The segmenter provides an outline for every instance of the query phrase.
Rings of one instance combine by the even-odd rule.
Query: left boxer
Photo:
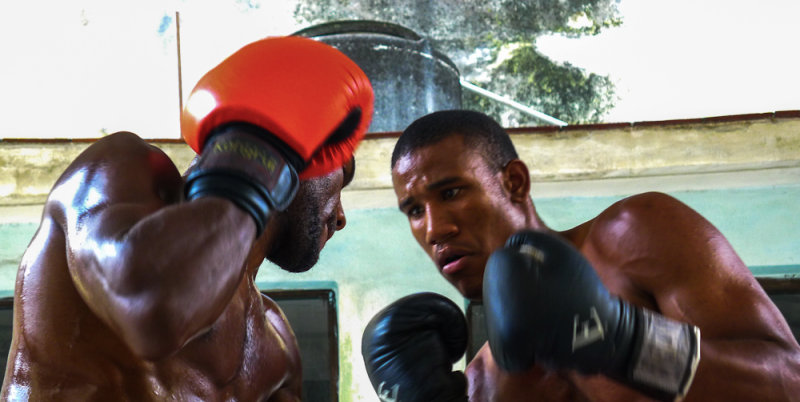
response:
[[[166,154],[130,132],[115,133],[93,143],[70,164],[49,193],[39,229],[21,261],[16,282],[13,337],[1,396],[3,400],[261,400],[300,401],[302,396],[302,372],[297,342],[284,315],[273,301],[262,296],[253,281],[265,257],[288,271],[309,270],[332,232],[345,227],[340,192],[352,175],[352,155],[371,120],[373,95],[369,80],[357,65],[336,49],[308,38],[278,37],[259,40],[240,49],[207,73],[192,91],[181,117],[182,138],[200,155],[184,179]]]

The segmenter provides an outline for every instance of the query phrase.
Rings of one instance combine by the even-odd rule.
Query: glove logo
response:
[[[220,141],[214,144],[213,151],[220,153],[234,153],[247,160],[254,160],[269,172],[273,173],[276,169],[279,162],[276,157],[260,147],[245,141],[237,140],[231,140],[227,141]]]
[[[540,264],[544,264],[545,260],[545,256],[543,251],[531,245],[527,244],[522,244],[519,248],[519,252],[525,254],[529,256]]]
[[[590,312],[590,317],[588,320],[580,322],[580,318],[579,314],[575,314],[574,318],[572,351],[588,345],[594,342],[599,341],[604,339],[604,330],[599,316],[595,307],[591,307]]]
[[[389,389],[385,389],[383,388],[386,383],[385,381],[380,383],[378,390],[379,399],[383,402],[401,402],[398,400],[399,388],[399,384],[395,384]]]

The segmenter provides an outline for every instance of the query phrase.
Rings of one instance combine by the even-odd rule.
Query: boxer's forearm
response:
[[[687,401],[701,401],[716,400],[739,401],[772,400],[776,401],[791,400],[800,394],[800,351],[785,342],[773,340],[738,340],[712,339],[703,341],[701,345],[701,357],[694,381],[685,399]]]
[[[129,345],[134,352],[146,358],[160,358],[173,352],[201,330],[210,326],[219,315],[235,290],[244,272],[244,263],[254,238],[255,229],[251,218],[228,201],[214,198],[169,206],[146,216],[116,236],[112,226],[84,241],[79,253],[79,269],[72,270],[86,301]],[[110,214],[121,228],[125,226],[126,215],[133,219],[139,214],[148,212],[137,206],[118,206],[98,215],[96,219],[108,222]]]

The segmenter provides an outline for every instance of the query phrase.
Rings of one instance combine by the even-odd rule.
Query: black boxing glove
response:
[[[230,200],[253,217],[257,228],[256,236],[261,234],[272,212],[286,209],[296,194],[299,183],[297,171],[302,165],[302,160],[298,156],[263,129],[249,124],[234,124],[220,127],[209,137],[196,163],[186,178],[185,195],[187,200],[211,196],[222,197]]]
[[[551,234],[533,231],[523,231],[510,237],[505,247],[490,255],[484,275],[483,296],[489,342],[492,354],[500,367],[510,372],[526,370],[536,363],[551,369],[572,369],[584,374],[603,374],[656,399],[673,400],[686,394],[692,382],[699,359],[700,337],[699,329],[687,323],[677,322],[652,311],[631,304],[609,293],[588,261],[569,243]]]
[[[468,331],[466,321],[459,307],[443,296],[433,293],[418,293],[400,299],[380,311],[368,324],[362,337],[362,353],[371,383],[382,401],[410,402],[453,401],[467,402],[467,383],[463,372],[452,370],[452,365],[459,360],[466,350],[468,338]]]

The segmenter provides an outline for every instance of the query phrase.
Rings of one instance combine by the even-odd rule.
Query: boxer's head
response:
[[[408,218],[412,233],[420,245],[432,259],[444,277],[454,285],[466,298],[477,299],[481,296],[483,273],[486,261],[491,253],[502,245],[511,234],[525,226],[532,206],[529,194],[530,184],[527,168],[519,159],[507,133],[492,119],[478,112],[466,111],[443,111],[430,114],[412,123],[399,138],[392,156],[392,178],[400,209]]]
[[[396,143],[392,156],[391,165],[393,169],[400,158],[420,148],[434,144],[446,138],[456,135],[460,136],[468,147],[479,151],[488,167],[495,172],[499,172],[512,160],[519,157],[507,133],[497,122],[488,116],[479,112],[464,110],[449,110],[431,113],[418,119],[408,126]]]
[[[320,252],[335,231],[341,230],[346,225],[346,219],[340,198],[342,189],[352,181],[355,171],[355,159],[351,158],[343,167],[324,176],[301,180],[296,196],[285,211],[275,214],[271,219],[276,220],[269,225],[276,228],[280,231],[272,237],[275,241],[266,258],[287,271],[296,272],[304,272],[311,268],[318,260]],[[198,157],[196,156],[191,162],[183,177],[185,178],[195,167]]]
[[[275,242],[266,258],[289,272],[305,272],[317,263],[322,248],[335,232],[342,229],[347,222],[341,202],[341,190],[352,181],[355,169],[355,160],[351,159],[343,168],[324,176],[301,180],[297,195],[286,211],[276,216],[279,221],[279,232],[275,236]]]

